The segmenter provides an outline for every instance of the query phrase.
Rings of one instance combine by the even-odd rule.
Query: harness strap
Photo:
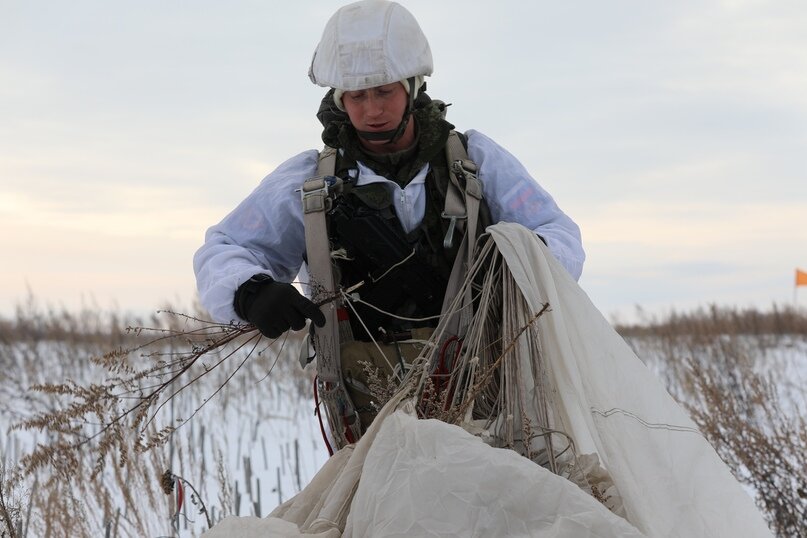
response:
[[[451,248],[455,225],[465,232],[448,281],[441,311],[442,315],[447,315],[451,303],[460,288],[468,269],[472,265],[480,207],[483,195],[482,186],[476,174],[478,167],[470,159],[458,133],[452,130],[449,135],[446,145],[446,154],[449,167],[449,179],[443,217],[450,219],[448,231],[444,241],[444,247]],[[472,317],[472,298],[470,289],[467,289],[463,301],[463,307],[458,315],[454,315],[447,327],[450,333],[457,335],[462,333]]]
[[[317,175],[305,181],[302,188],[302,201],[308,266],[313,300],[332,299],[339,291],[333,275],[328,236],[326,213],[330,206],[329,189],[336,187],[333,176],[336,159],[336,149],[327,147],[319,154]],[[354,406],[345,388],[341,374],[338,306],[342,301],[330,301],[322,306],[326,320],[324,327],[314,327],[314,343],[317,359],[318,387],[338,449],[360,438],[360,422]]]
[[[467,216],[466,209],[457,176],[452,165],[459,155],[460,159],[465,153],[465,149],[456,132],[451,131],[447,140],[446,147],[447,161],[449,169],[449,181],[447,187],[444,210],[442,214],[443,218],[450,219],[449,227],[443,243],[444,248],[448,249],[452,248],[455,228],[457,226],[462,233]]]
[[[482,197],[482,186],[476,175],[477,167],[475,163],[469,159],[467,152],[457,132],[452,130],[449,134],[446,145],[446,151],[450,180],[447,187],[445,206],[443,217],[450,219],[449,228],[444,241],[444,248],[452,248],[454,227],[459,226],[460,233],[464,229],[468,235],[470,249],[468,253],[468,262],[470,266],[472,250],[475,243],[480,204]]]
[[[452,268],[442,306],[442,314],[446,315],[451,302],[456,295],[473,260],[482,194],[482,186],[476,175],[477,167],[470,159],[458,133],[451,130],[446,145],[446,153],[449,173],[443,217],[449,220],[448,232],[444,240],[444,247],[448,249],[453,246],[455,231],[465,232]],[[305,181],[302,191],[306,247],[313,300],[332,298],[339,292],[333,273],[326,214],[330,207],[330,190],[338,187],[338,179],[333,176],[336,166],[337,150],[326,146],[320,153],[316,176]],[[341,448],[359,439],[361,432],[360,422],[354,405],[345,388],[341,370],[338,307],[343,301],[335,300],[323,305],[326,322],[324,327],[314,327],[314,343],[317,355],[318,388],[337,447]],[[463,307],[458,315],[452,315],[449,331],[457,336],[466,328],[471,317],[471,293],[469,288],[463,299]]]

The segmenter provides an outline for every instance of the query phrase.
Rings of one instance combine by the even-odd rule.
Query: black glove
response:
[[[304,328],[306,319],[310,319],[319,327],[324,326],[326,320],[324,315],[315,304],[305,297],[291,284],[278,282],[268,275],[264,274],[259,274],[254,276],[239,287],[235,294],[234,307],[236,312],[239,316],[255,325],[262,334],[270,338],[276,338],[290,329],[297,330]]]

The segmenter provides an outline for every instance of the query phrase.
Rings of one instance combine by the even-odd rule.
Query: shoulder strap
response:
[[[463,301],[464,306],[459,313],[449,313],[451,302],[458,292],[468,270],[472,266],[480,206],[482,198],[482,186],[476,175],[478,169],[475,163],[471,161],[458,132],[451,130],[446,145],[446,153],[450,179],[447,188],[443,218],[450,219],[448,231],[444,240],[444,246],[450,249],[454,236],[454,227],[465,231],[460,248],[454,262],[447,286],[441,311],[443,316],[451,315],[451,320],[447,325],[449,332],[456,335],[462,332],[471,319],[472,299],[469,288]]]
[[[449,249],[453,243],[454,229],[456,226],[461,231],[465,230],[469,235],[469,243],[472,249],[475,242],[480,203],[482,198],[482,187],[476,175],[477,166],[469,157],[458,132],[452,130],[449,134],[446,145],[446,153],[450,179],[447,189],[443,217],[450,220],[449,228],[444,241],[444,246]]]
[[[337,151],[334,147],[325,146],[318,156],[317,176],[322,176],[322,177],[334,175],[336,166]]]
[[[336,161],[336,152],[334,148],[327,147],[320,153],[316,176],[305,181],[302,188],[302,201],[307,255],[312,299],[316,302],[325,298],[331,298],[338,292],[331,264],[326,214],[331,202],[329,190],[336,187],[333,175]],[[317,389],[328,417],[334,439],[339,449],[358,440],[361,435],[359,419],[354,406],[344,386],[341,373],[339,327],[337,307],[342,301],[328,301],[322,307],[326,320],[324,327],[314,327],[314,344],[317,356]]]

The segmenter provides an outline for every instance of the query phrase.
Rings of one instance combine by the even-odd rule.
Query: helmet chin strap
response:
[[[384,131],[364,131],[356,130],[357,134],[362,138],[369,141],[386,141],[386,144],[392,144],[399,140],[404,134],[414,106],[415,96],[417,88],[414,88],[415,82],[415,77],[411,77],[406,80],[409,87],[408,97],[409,96],[407,106],[401,121],[395,129]]]

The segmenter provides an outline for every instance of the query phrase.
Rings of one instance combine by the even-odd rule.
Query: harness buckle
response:
[[[340,178],[330,175],[326,176],[317,176],[305,181],[302,188],[301,193],[302,204],[304,213],[310,213],[322,211],[327,211],[331,210],[332,192],[335,194],[341,192],[342,182]]]
[[[443,243],[443,247],[446,249],[451,249],[453,245],[454,234],[458,219],[459,220],[465,220],[468,218],[464,215],[449,215],[444,212],[441,214],[442,218],[449,219],[449,225]]]
[[[474,174],[475,176],[478,170],[478,167],[475,162],[468,159],[456,159],[452,164],[453,171],[459,175],[466,173]]]
[[[458,159],[451,164],[452,170],[457,177],[465,180],[464,191],[467,194],[479,200],[483,197],[482,185],[477,176],[478,168],[474,161]]]

